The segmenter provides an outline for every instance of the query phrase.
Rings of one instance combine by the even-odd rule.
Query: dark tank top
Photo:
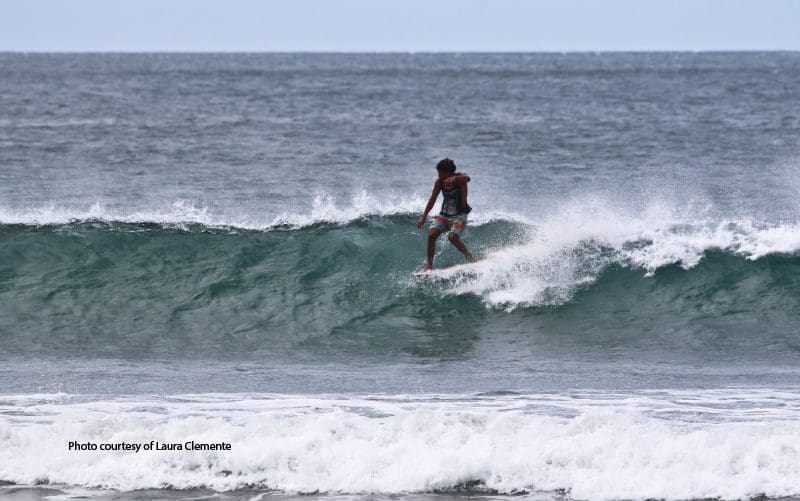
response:
[[[460,187],[457,184],[453,189],[447,190],[443,188],[441,191],[444,197],[440,213],[441,216],[454,216],[461,213],[468,213],[471,211],[471,207],[467,204],[463,203],[461,199]]]

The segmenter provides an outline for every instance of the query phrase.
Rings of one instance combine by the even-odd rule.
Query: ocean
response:
[[[800,52],[728,53],[416,54],[0,54],[0,495],[12,499],[221,499],[373,501],[696,499],[800,498]],[[433,272],[420,278],[428,231],[416,227],[444,156],[469,175],[470,220],[462,239],[480,261],[470,266],[446,238],[439,238]]]

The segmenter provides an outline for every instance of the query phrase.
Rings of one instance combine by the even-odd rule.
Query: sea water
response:
[[[800,53],[502,54],[0,54],[0,485],[0,494],[23,499],[51,497],[265,499],[440,499],[521,496],[534,499],[664,499],[800,497]],[[447,155],[469,176],[470,221],[462,240],[481,262],[414,277],[424,263],[427,231],[415,228],[436,178],[435,164]],[[449,267],[465,260],[443,237],[437,247],[435,267]]]

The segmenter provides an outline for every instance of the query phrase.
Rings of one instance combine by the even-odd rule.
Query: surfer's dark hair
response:
[[[436,167],[438,171],[442,171],[452,173],[456,172],[456,164],[451,158],[445,158],[438,162]]]

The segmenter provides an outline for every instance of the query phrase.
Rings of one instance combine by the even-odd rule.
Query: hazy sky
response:
[[[13,51],[498,51],[647,50],[745,50],[774,49],[800,50],[800,0],[367,0],[0,0],[0,50]]]

